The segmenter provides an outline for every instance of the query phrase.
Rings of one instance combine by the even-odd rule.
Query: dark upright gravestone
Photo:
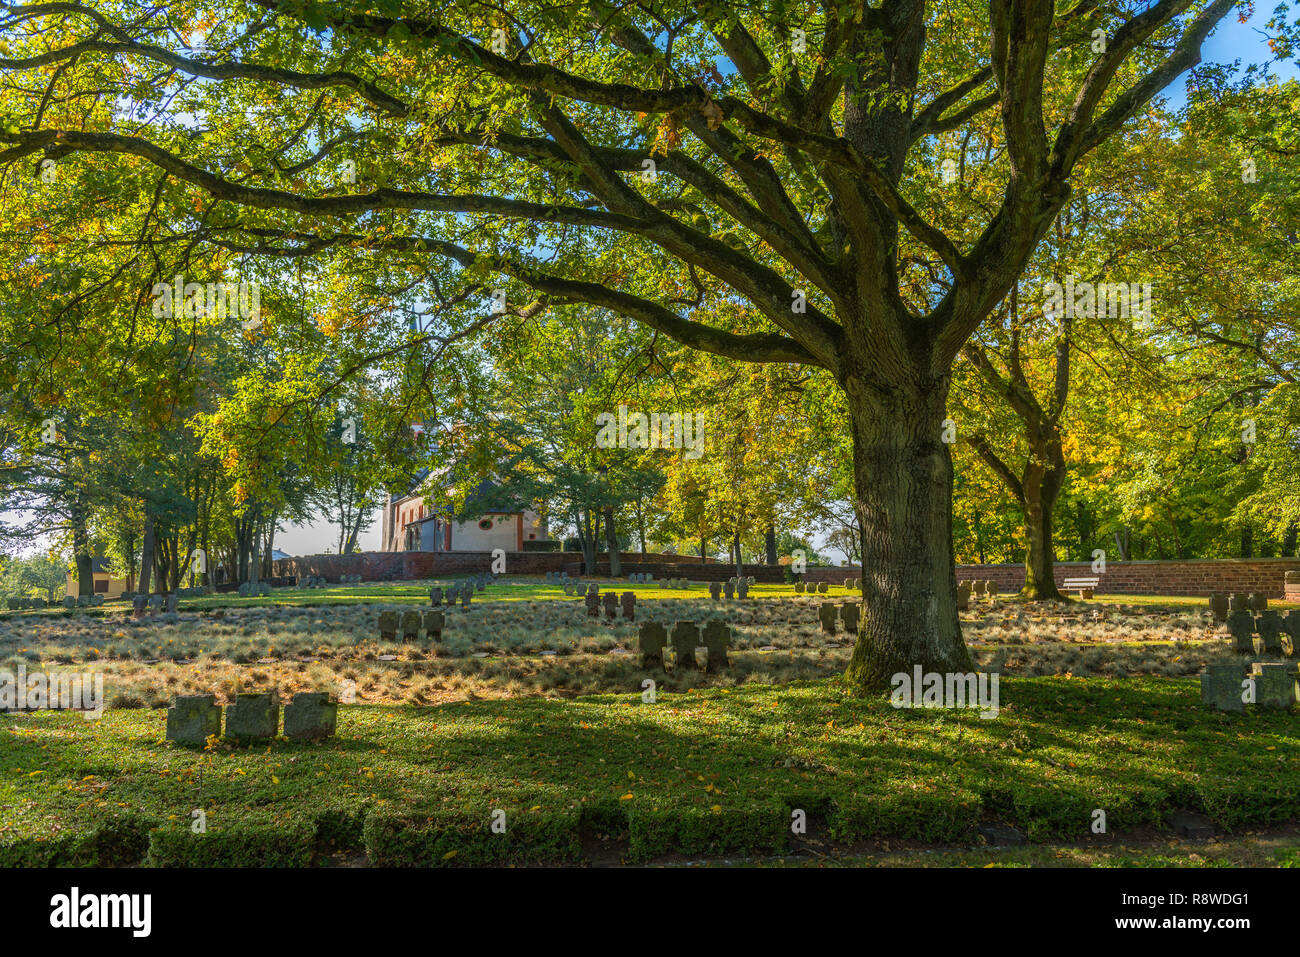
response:
[[[663,649],[667,641],[666,630],[664,626],[657,622],[645,622],[640,625],[639,636],[639,647],[642,657],[642,666],[647,669],[654,668],[661,668],[663,664]]]
[[[622,614],[624,619],[630,621],[634,620],[635,614],[635,606],[636,598],[634,592],[629,591],[622,593],[620,600]]]
[[[428,640],[436,641],[440,641],[445,627],[445,614],[440,611],[427,611],[424,616],[424,626]]]
[[[402,613],[400,632],[404,642],[417,642],[419,638],[421,619],[420,613],[413,610]]]
[[[585,600],[586,610],[588,617],[599,617],[599,605],[600,599],[598,594],[592,590],[588,590]]]
[[[961,582],[957,588],[957,602],[959,611],[964,611],[969,610],[971,594],[971,585],[967,582]]]
[[[750,582],[748,578],[741,578],[737,583],[736,589],[738,599],[747,599]]]
[[[835,634],[837,630],[838,617],[836,604],[828,602],[824,602],[819,605],[818,611],[821,627],[823,632],[829,634]]]
[[[178,612],[178,605],[179,597],[174,591],[166,596],[166,609],[167,613],[172,614]]]
[[[1238,593],[1232,593],[1229,598],[1229,605],[1230,611],[1250,611],[1250,603],[1247,595]]]
[[[237,744],[263,743],[275,737],[278,731],[280,709],[277,693],[259,693],[237,694],[235,703],[227,709],[225,738]]]
[[[429,594],[432,607],[436,608],[442,606],[443,596],[443,589],[440,587],[434,587],[429,590]]]
[[[1282,619],[1276,610],[1264,610],[1256,620],[1256,630],[1262,641],[1263,653],[1282,654],[1280,635],[1282,628]]]
[[[708,583],[708,589],[710,597],[716,600],[720,598],[721,590],[721,583],[715,581]]]
[[[725,598],[729,600],[733,599],[735,595],[735,587],[734,580],[730,579],[724,583],[724,587],[723,589]]]
[[[728,666],[727,650],[730,643],[730,627],[720,620],[710,620],[704,627],[703,642],[707,650],[707,673],[717,673]]]
[[[843,603],[839,606],[840,616],[843,621],[846,632],[850,634],[856,634],[858,630],[860,605],[857,601]]]
[[[320,740],[332,736],[336,731],[338,705],[327,692],[298,692],[284,708],[284,735],[291,740]]]
[[[797,594],[805,594],[805,583],[801,581],[794,583],[794,592]]]
[[[396,640],[399,623],[398,615],[396,611],[385,611],[380,614],[378,625],[381,640],[386,641],[392,641]]]
[[[147,596],[143,595],[137,595],[132,600],[133,616],[138,619],[144,616],[147,604]]]
[[[828,594],[829,590],[829,583],[824,581],[818,583],[817,588],[818,594]]]
[[[1264,593],[1259,592],[1249,594],[1250,609],[1253,611],[1262,611],[1267,609],[1267,598]]]
[[[462,609],[469,609],[474,593],[472,585],[467,583],[460,591],[460,603]]]
[[[1229,602],[1227,593],[1214,593],[1210,596],[1209,603],[1215,621],[1222,622],[1226,622],[1229,609]]]
[[[695,650],[699,645],[699,629],[694,621],[677,621],[672,631],[672,643],[674,654],[674,665],[677,670],[695,669],[698,667],[695,655]]]
[[[618,597],[613,591],[602,594],[601,598],[607,620],[617,618]]]
[[[1290,657],[1300,657],[1300,610],[1290,610],[1283,620],[1283,629],[1290,637]]]
[[[1233,652],[1240,654],[1254,654],[1253,636],[1255,624],[1253,615],[1248,611],[1231,611],[1228,616],[1227,623],[1228,629],[1234,640]]]
[[[214,694],[203,695],[178,696],[167,710],[166,739],[182,745],[203,746],[209,736],[221,734],[222,709],[216,705]]]

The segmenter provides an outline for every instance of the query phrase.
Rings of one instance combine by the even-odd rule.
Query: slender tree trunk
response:
[[[888,691],[894,674],[911,673],[918,664],[925,672],[964,673],[974,670],[958,621],[951,522],[952,466],[949,447],[940,440],[948,385],[947,379],[917,385],[901,384],[878,405],[850,379],[846,389],[854,441],[854,475],[863,534],[862,565],[872,571],[862,579],[865,613],[844,680],[853,689],[867,694]]]
[[[609,556],[610,575],[614,578],[621,577],[621,558],[615,524],[614,510],[613,506],[608,506],[603,510],[606,546]]]
[[[1027,544],[1025,563],[1025,582],[1020,595],[1029,600],[1065,600],[1056,586],[1053,573],[1055,561],[1054,540],[1054,508],[1064,481],[1065,473],[1063,468],[1045,468],[1035,463],[1026,467],[1022,483],[1024,494],[1023,506]]]
[[[78,595],[82,597],[94,595],[93,558],[90,552],[89,539],[86,526],[86,510],[84,501],[79,494],[74,499],[71,511],[75,563],[77,571]]]
[[[154,518],[146,504],[144,530],[142,541],[141,572],[138,593],[146,595],[150,594],[152,568],[154,563],[155,539]]]
[[[765,534],[766,565],[773,566],[778,565],[777,545],[776,532],[773,524],[769,524]]]
[[[736,572],[736,577],[739,578],[743,576],[743,571],[741,545],[739,531],[735,531],[733,535],[732,550],[733,548],[734,561]]]

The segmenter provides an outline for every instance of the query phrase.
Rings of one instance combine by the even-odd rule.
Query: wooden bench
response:
[[[1067,578],[1062,583],[1062,588],[1067,591],[1077,590],[1080,594],[1080,598],[1092,598],[1094,589],[1099,585],[1099,578],[1094,577],[1092,578]]]

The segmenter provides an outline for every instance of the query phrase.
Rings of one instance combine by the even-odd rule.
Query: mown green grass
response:
[[[1300,718],[1288,713],[1219,714],[1202,708],[1194,679],[1003,679],[1000,717],[985,721],[974,712],[898,711],[885,700],[848,697],[834,680],[665,695],[648,705],[637,695],[465,702],[435,707],[342,707],[337,739],[319,746],[281,742],[250,751],[186,751],[164,743],[164,711],[110,711],[98,722],[56,712],[0,719],[0,865],[150,860],[154,863],[302,864],[314,845],[362,849],[378,864],[489,863],[580,860],[583,830],[625,835],[628,859],[641,862],[662,854],[780,853],[789,846],[791,809],[802,808],[835,841],[892,837],[947,843],[966,841],[981,821],[993,820],[1023,828],[1034,841],[1072,841],[1087,835],[1093,809],[1105,809],[1111,833],[1162,822],[1168,809],[1185,808],[1206,812],[1222,830],[1273,824],[1300,817]],[[190,834],[189,813],[199,806],[207,812],[208,835]],[[506,812],[506,834],[489,829],[496,808]]]

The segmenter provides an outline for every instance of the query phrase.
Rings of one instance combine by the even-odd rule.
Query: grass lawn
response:
[[[1207,813],[1221,831],[1280,824],[1300,817],[1300,720],[1288,713],[1218,714],[1202,707],[1194,678],[1002,678],[999,718],[985,721],[975,712],[899,711],[885,701],[847,697],[834,680],[699,690],[642,703],[639,694],[473,701],[431,707],[343,706],[336,740],[320,744],[275,743],[261,749],[188,751],[165,744],[162,710],[111,710],[99,722],[57,711],[0,718],[0,863],[306,864],[320,851],[363,851],[374,864],[456,864],[580,860],[601,835],[628,861],[651,861],[663,855],[779,854],[791,848],[790,811],[805,809],[814,835],[838,842],[889,840],[968,844],[980,822],[994,821],[1023,829],[1033,842],[1088,840],[1093,809],[1105,810],[1110,834],[1161,826],[1167,811],[1182,808]],[[207,814],[207,834],[190,833],[190,811],[201,806]],[[505,834],[490,828],[495,810],[505,813]]]

